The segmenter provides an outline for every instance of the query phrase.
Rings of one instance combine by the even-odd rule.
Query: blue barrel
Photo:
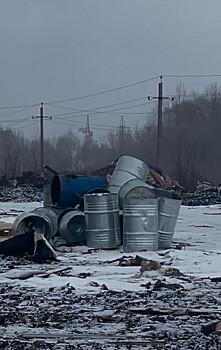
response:
[[[105,177],[99,176],[89,176],[73,175],[75,176],[69,175],[54,175],[51,186],[51,196],[53,204],[62,207],[70,207],[74,208],[78,204],[82,204],[83,200],[83,196],[90,191],[97,188],[107,188],[107,182]]]

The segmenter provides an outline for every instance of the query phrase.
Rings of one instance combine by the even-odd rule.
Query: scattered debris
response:
[[[221,282],[221,277],[210,277],[210,280],[213,282]]]
[[[210,333],[215,332],[219,332],[217,333],[221,334],[221,320],[214,320],[216,321],[212,321],[202,325],[201,329],[202,333],[203,333],[208,336]]]
[[[220,186],[215,186],[211,184],[205,182],[201,182],[199,180],[195,191],[193,192],[185,192],[181,193],[182,200],[182,204],[184,205],[191,206],[203,205],[220,204],[221,202]]]
[[[163,288],[165,288],[173,290],[184,288],[183,286],[177,283],[167,283],[163,281],[159,280],[155,283],[155,284],[153,288],[153,290],[158,291],[162,289]]]
[[[0,254],[7,256],[11,256],[24,257],[29,260],[40,263],[44,261],[56,260],[56,254],[52,247],[43,235],[35,232],[29,232],[24,234],[16,236],[6,240],[7,241],[0,242]]]
[[[3,222],[0,222],[0,236],[12,236],[12,224]]]

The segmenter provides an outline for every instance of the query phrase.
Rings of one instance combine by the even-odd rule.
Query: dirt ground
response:
[[[202,331],[202,324],[220,319],[221,289],[221,282],[202,279],[191,278],[192,289],[188,288],[178,283],[168,284],[161,282],[148,283],[143,285],[143,290],[138,292],[128,291],[116,291],[110,290],[104,285],[94,285],[98,292],[83,294],[78,294],[73,286],[67,284],[60,287],[50,287],[46,290],[38,290],[34,288],[5,283],[0,285],[0,294],[1,298],[0,309],[0,349],[51,349],[55,350],[84,349],[181,349],[185,350],[196,349],[221,349],[220,336],[215,332],[205,335]],[[14,268],[25,262],[18,259],[9,258],[1,260],[0,267],[6,266]],[[66,278],[68,271],[60,272],[60,278]],[[85,274],[78,278],[88,278]],[[29,267],[29,262],[26,262],[26,267]]]

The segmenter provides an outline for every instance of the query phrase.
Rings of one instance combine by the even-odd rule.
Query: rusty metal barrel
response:
[[[61,217],[59,224],[59,230],[60,234],[67,242],[67,243],[71,245],[82,244],[86,242],[85,221],[85,214],[82,212],[78,210],[71,210],[67,212]]]
[[[124,199],[123,208],[123,248],[124,252],[135,252],[143,250],[152,251],[156,251],[158,248],[158,200],[155,198],[150,198],[141,200],[137,199]]]
[[[163,197],[159,197],[158,202],[159,223],[158,224],[158,245],[159,249],[166,249],[170,248],[172,241],[176,224],[179,213],[180,208],[181,206],[182,200]]]
[[[113,193],[117,193],[119,192],[121,187],[128,181],[134,179],[139,179],[145,181],[149,172],[149,168],[144,162],[139,159],[126,155],[124,155],[119,158],[116,167],[113,173],[108,186],[109,191]]]
[[[58,228],[58,220],[57,216],[54,211],[49,208],[40,207],[30,212],[27,212],[20,215],[16,218],[13,224],[12,231],[13,229],[13,234],[16,235],[23,234],[29,232],[35,232],[43,234],[47,240],[51,239],[57,232]]]
[[[127,181],[120,189],[119,193],[119,197],[120,209],[123,209],[123,200],[126,198],[135,199],[139,199],[156,198],[156,195],[153,190],[154,188],[143,181],[138,179],[134,179]]]
[[[84,196],[84,207],[86,226],[86,242],[89,247],[105,249],[109,249],[117,247],[120,243],[120,229],[119,208],[118,195],[111,193],[95,193],[93,194],[88,194]]]

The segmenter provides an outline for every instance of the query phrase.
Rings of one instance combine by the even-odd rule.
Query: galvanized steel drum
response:
[[[159,222],[158,231],[159,234],[158,239],[158,245],[159,249],[165,249],[170,248],[172,241],[176,224],[179,213],[180,208],[181,206],[182,200],[160,197],[158,201]]]
[[[54,203],[52,203],[51,192],[51,185],[50,183],[46,183],[45,185],[44,183],[43,189],[43,193],[44,207],[46,206],[50,206]]]
[[[52,238],[56,233],[58,229],[58,224],[57,215],[51,209],[42,207],[43,208],[38,208],[33,211],[21,214],[21,215],[16,218],[13,224],[12,231],[13,229],[13,234],[16,235],[23,234],[29,232],[35,232],[43,234],[48,240]]]
[[[123,208],[123,248],[124,252],[135,252],[143,250],[152,251],[156,251],[158,248],[158,200],[153,198],[149,199],[145,199],[141,200],[135,199],[124,199]]]
[[[84,201],[86,228],[86,242],[89,247],[105,249],[109,249],[117,247],[120,243],[120,231],[119,208],[118,195],[111,193],[98,193],[96,194],[88,194],[84,196]]]
[[[153,187],[147,184],[143,181],[138,179],[132,179],[125,183],[121,188],[119,192],[119,197],[120,207],[122,210],[123,206],[123,202],[124,198],[137,199],[141,199],[139,200],[150,198],[156,198],[156,195],[153,190]]]
[[[85,214],[82,212],[78,210],[73,210],[66,212],[61,218],[59,224],[59,231],[62,237],[71,245],[78,244],[82,244],[86,242],[85,221]]]
[[[139,179],[145,181],[149,172],[149,167],[142,161],[136,158],[129,156],[125,155],[120,157],[118,161],[115,169],[110,180],[108,188],[112,193],[118,193],[121,187],[128,181],[134,179]]]
[[[153,190],[155,193],[157,197],[161,197],[172,198],[173,192],[170,190],[168,190],[160,188],[154,188]]]

